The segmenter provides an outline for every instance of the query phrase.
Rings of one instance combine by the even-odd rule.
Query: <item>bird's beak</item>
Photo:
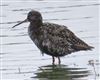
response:
[[[28,19],[24,19],[26,20],[20,22],[12,27],[13,28],[23,23],[28,22]]]

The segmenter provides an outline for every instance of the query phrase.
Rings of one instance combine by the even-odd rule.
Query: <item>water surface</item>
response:
[[[1,43],[0,41],[1,49],[0,57],[1,63],[1,67],[0,71],[2,72],[1,80],[17,80],[15,79],[22,80],[71,80],[97,80],[99,79],[98,75],[99,75],[98,69],[100,68],[99,65],[99,46],[98,48],[99,40],[98,41],[99,33],[99,18],[98,20],[99,14],[99,8],[100,4],[95,0],[96,1],[85,1],[83,2],[80,0],[76,2],[76,0],[75,1],[63,2],[48,2],[48,0],[44,1],[27,2],[27,0],[25,1],[21,0],[23,1],[15,1],[17,2],[11,1],[5,1],[0,5],[2,8],[2,14],[0,15],[1,21],[0,23],[1,27],[0,26],[1,35],[0,33]],[[83,51],[71,54],[67,56],[61,58],[62,62],[62,64],[61,65],[57,65],[57,59],[56,61],[56,65],[52,65],[52,59],[50,56],[46,55],[42,56],[40,51],[30,39],[28,36],[27,31],[28,23],[23,24],[13,29],[11,27],[20,21],[24,20],[26,17],[28,12],[33,9],[40,11],[42,14],[44,21],[49,22],[65,25],[71,30],[79,37],[90,45],[94,46],[96,48],[91,51]],[[88,63],[92,60],[94,66]],[[95,67],[95,72],[94,70]],[[96,70],[96,75],[95,73]]]

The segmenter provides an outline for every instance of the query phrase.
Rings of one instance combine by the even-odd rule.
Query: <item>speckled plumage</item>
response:
[[[29,35],[32,40],[41,51],[41,52],[52,56],[53,58],[53,63],[54,61],[54,57],[58,57],[59,61],[60,64],[60,57],[63,56],[64,56],[73,52],[79,51],[82,50],[90,50],[94,47],[90,46],[80,39],[71,31],[65,26],[64,25],[60,25],[52,23],[43,22],[42,19],[42,18],[41,14],[37,11],[33,11],[35,10],[29,12],[26,20],[14,26],[14,27],[24,22],[29,21],[30,23],[28,30]]]
[[[81,40],[72,32],[65,26],[51,23],[43,23],[39,29],[37,29],[37,33],[32,31],[32,32],[33,33],[29,34],[31,38],[33,41],[42,52],[52,56],[58,57],[56,56],[63,56],[71,53],[76,51],[85,50],[89,50],[92,48],[86,44],[86,43]],[[31,32],[31,30],[28,31]],[[30,30],[30,27],[29,28]]]

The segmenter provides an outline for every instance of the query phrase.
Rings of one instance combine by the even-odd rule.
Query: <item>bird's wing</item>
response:
[[[62,53],[66,52],[69,53],[76,51],[88,49],[89,46],[83,41],[81,40],[76,36],[75,35],[75,34],[66,27],[62,25],[52,24],[46,23],[45,25],[44,23],[44,29],[43,27],[44,34],[43,35],[44,41],[43,39],[42,45],[46,47],[47,49],[53,53],[55,52]]]

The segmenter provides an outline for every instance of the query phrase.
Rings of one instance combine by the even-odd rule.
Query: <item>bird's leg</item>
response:
[[[53,66],[55,62],[55,59],[53,55],[52,57],[52,62]]]
[[[58,59],[59,64],[61,64],[61,61],[59,56]]]

